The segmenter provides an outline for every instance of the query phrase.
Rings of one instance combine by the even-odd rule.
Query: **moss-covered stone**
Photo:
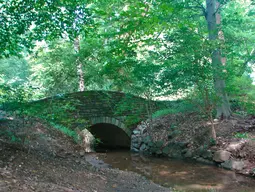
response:
[[[161,148],[163,146],[164,142],[162,141],[157,141],[156,140],[155,145],[157,148]]]
[[[183,149],[186,148],[187,144],[186,142],[177,142],[176,145],[177,145],[181,148]]]
[[[157,150],[156,153],[156,155],[159,155],[157,156],[162,155],[162,150]]]
[[[156,153],[158,150],[159,149],[155,147],[151,147],[150,149],[151,153]]]
[[[150,141],[148,144],[149,147],[153,147],[154,146],[154,142]]]
[[[151,138],[150,136],[146,136],[143,140],[144,143],[146,144],[150,143],[152,139]]]
[[[192,151],[190,150],[188,150],[184,155],[185,158],[191,158],[193,155]]]
[[[164,149],[162,151],[164,155],[167,155],[169,153],[170,149],[167,145],[165,148],[164,146]]]
[[[140,148],[140,151],[144,151],[148,149],[147,145],[144,143],[143,143]]]

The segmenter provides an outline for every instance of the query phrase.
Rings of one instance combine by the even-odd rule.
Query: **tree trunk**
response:
[[[211,129],[211,135],[215,142],[217,143],[217,137],[215,128],[214,123],[213,116],[212,118],[212,113],[210,113],[210,117]]]
[[[219,101],[217,107],[217,118],[228,118],[231,114],[230,106],[227,94],[225,91],[225,83],[223,66],[225,65],[225,58],[222,58],[221,53],[220,47],[213,50],[211,59],[212,61],[213,74],[215,91],[219,99]],[[216,43],[216,41],[220,39],[224,39],[222,31],[218,30],[221,23],[220,18],[219,9],[220,3],[216,0],[206,0],[206,20],[208,25],[209,39],[211,41]]]
[[[77,90],[82,91],[86,90],[85,89],[84,76],[82,66],[82,62],[80,60],[79,55],[76,60],[77,71],[79,80],[79,89]],[[80,51],[80,42],[79,37],[77,37],[74,42],[74,48],[76,53],[78,54]]]

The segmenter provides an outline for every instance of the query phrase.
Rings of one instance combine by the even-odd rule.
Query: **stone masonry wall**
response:
[[[65,106],[69,106],[71,108],[66,107],[64,121],[70,120],[74,122],[71,126],[75,127],[79,126],[84,128],[93,125],[96,119],[102,119],[99,123],[103,123],[103,119],[112,119],[116,121],[115,125],[122,125],[128,129],[131,129],[135,127],[137,122],[141,121],[148,117],[148,103],[150,103],[150,108],[152,112],[156,111],[159,107],[159,103],[152,101],[148,102],[146,99],[131,95],[119,92],[103,91],[87,91],[83,92],[79,92],[61,95],[56,96],[29,103],[30,106],[36,106],[37,110],[39,104],[41,107],[40,113],[50,113],[57,118],[61,115],[55,113],[57,112],[53,112],[57,108]],[[131,122],[137,117],[137,121]],[[51,110],[54,106],[55,109]]]

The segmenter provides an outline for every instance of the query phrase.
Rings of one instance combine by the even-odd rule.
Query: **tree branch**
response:
[[[249,62],[253,60],[254,57],[255,59],[255,49],[253,48],[250,54],[248,59],[244,62],[243,67],[245,68]]]
[[[215,14],[217,14],[222,6],[222,4],[218,1],[216,1],[216,5],[217,7],[214,13]]]
[[[162,33],[165,29],[163,28],[154,39],[155,40],[157,40]]]
[[[198,6],[201,10],[202,9],[203,16],[206,18],[207,16],[206,8],[204,7],[202,3],[199,2],[199,0],[195,0],[195,1],[197,5],[197,8]]]

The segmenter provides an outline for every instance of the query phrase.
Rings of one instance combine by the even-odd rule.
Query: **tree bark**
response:
[[[224,72],[223,67],[225,64],[225,58],[222,58],[221,53],[220,46],[212,51],[212,56],[211,56],[213,72],[214,81],[214,85],[215,91],[219,99],[219,101],[217,105],[217,113],[216,117],[219,118],[228,118],[231,114],[230,106],[227,94],[225,90],[226,84],[225,86]],[[209,36],[209,40],[216,43],[216,41],[220,39],[224,39],[222,31],[218,30],[221,23],[220,18],[219,9],[220,3],[216,0],[206,0],[206,19],[208,27]]]
[[[85,90],[84,75],[82,67],[82,62],[80,60],[79,55],[76,60],[77,71],[79,80],[79,89],[77,90],[82,91],[84,91]],[[78,54],[80,51],[80,42],[79,37],[77,37],[74,42],[74,48],[76,53]]]

